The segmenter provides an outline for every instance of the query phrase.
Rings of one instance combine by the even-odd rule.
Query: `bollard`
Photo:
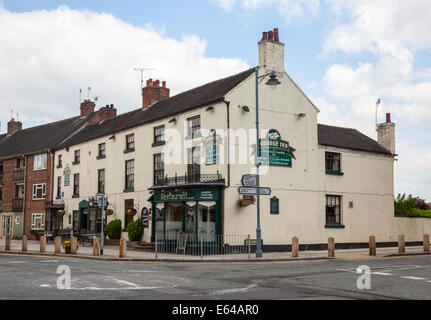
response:
[[[331,238],[328,238],[328,257],[333,258],[335,258],[335,239],[333,237],[329,237]]]
[[[60,254],[61,252],[61,237],[57,236],[55,239],[55,252],[56,254]]]
[[[127,254],[126,256],[126,240],[122,238],[120,241],[120,245],[119,256],[121,258],[126,258]]]
[[[78,248],[78,241],[76,237],[72,237],[71,242],[71,254],[77,254]]]
[[[100,256],[100,238],[96,236],[94,236],[93,239],[93,256]]]
[[[423,242],[424,250],[425,252],[429,252],[430,250],[430,243],[429,234],[424,234],[423,238]]]
[[[24,252],[28,251],[28,236],[24,235],[22,239],[22,251]]]
[[[369,238],[369,255],[372,256],[376,256],[376,237],[373,235],[372,234]]]
[[[40,239],[40,251],[41,253],[45,253],[46,251],[46,236],[41,236]]]
[[[11,238],[10,236],[6,236],[5,243],[5,251],[10,251],[11,249]]]
[[[405,236],[403,235],[399,235],[398,238],[398,243],[399,253],[405,253]]]
[[[299,239],[296,237],[295,236],[292,240],[292,257],[296,258],[299,257]]]

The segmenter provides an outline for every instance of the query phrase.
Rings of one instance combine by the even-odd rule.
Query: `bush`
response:
[[[137,220],[129,223],[127,228],[129,240],[132,241],[141,241],[144,231],[144,230],[141,219],[139,219]]]
[[[413,198],[410,194],[407,198],[405,194],[401,195],[400,193],[395,200],[395,215],[397,216],[416,217],[420,217],[431,218],[431,210],[427,209],[429,207],[427,203],[423,200],[418,198]]]
[[[122,224],[120,219],[118,219],[111,221],[106,227],[106,232],[110,239],[116,240],[121,239],[121,234],[122,230],[121,225]]]

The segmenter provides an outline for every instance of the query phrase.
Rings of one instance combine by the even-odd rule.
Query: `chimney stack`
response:
[[[90,124],[100,123],[100,122],[114,118],[117,116],[117,109],[113,107],[115,106],[112,104],[110,105],[106,105],[106,107],[103,107],[99,109],[99,111],[87,122]]]
[[[90,100],[86,99],[82,102],[80,107],[81,113],[81,117],[85,117],[94,112],[95,108],[95,103]]]
[[[265,66],[265,71],[270,72],[274,71],[280,73],[284,73],[284,49],[285,45],[280,42],[279,33],[279,28],[273,28],[275,29],[268,32],[263,32],[263,36],[261,41],[259,43],[259,66]]]
[[[151,79],[147,80],[147,85],[146,87],[142,89],[142,96],[143,102],[142,106],[144,110],[145,109],[147,108],[152,104],[157,101],[161,101],[169,98],[170,94],[170,90],[166,86],[166,81],[162,81],[162,86],[160,86],[160,80],[152,81],[154,80]]]
[[[393,153],[391,154],[395,154],[396,150],[395,141],[395,124],[391,122],[391,114],[387,112],[386,117],[386,123],[380,124],[379,123],[377,127],[378,139],[378,143],[387,149]]]
[[[14,117],[13,119],[12,117],[11,121],[8,122],[8,128],[7,135],[9,135],[15,132],[16,131],[21,131],[22,129],[22,123],[19,121],[15,121]]]

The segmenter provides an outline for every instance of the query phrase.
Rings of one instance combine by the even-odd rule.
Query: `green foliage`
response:
[[[122,230],[121,225],[122,224],[120,219],[118,219],[111,221],[106,227],[106,232],[110,239],[115,240],[121,239],[121,234]]]
[[[396,199],[395,202],[395,215],[397,216],[418,217],[422,217],[431,218],[431,210],[424,210],[417,208],[418,206],[418,198],[415,198],[410,195],[407,198],[405,194],[402,194],[404,195],[399,194]]]
[[[144,231],[144,230],[141,219],[139,219],[137,220],[129,223],[127,228],[129,240],[132,241],[141,241]]]

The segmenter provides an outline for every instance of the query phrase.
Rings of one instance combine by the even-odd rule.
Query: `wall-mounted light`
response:
[[[207,107],[205,111],[210,112],[208,111],[213,111],[214,109],[214,107],[212,106],[208,106],[210,107]]]
[[[306,117],[306,114],[305,113],[301,113],[299,114],[295,114],[298,119],[301,119]]]
[[[250,112],[250,108],[247,106],[243,106],[242,109],[244,112]]]
[[[109,140],[115,140],[116,136],[114,135],[110,137]]]
[[[175,123],[178,121],[176,120],[178,119],[174,118],[170,120],[169,123]]]

